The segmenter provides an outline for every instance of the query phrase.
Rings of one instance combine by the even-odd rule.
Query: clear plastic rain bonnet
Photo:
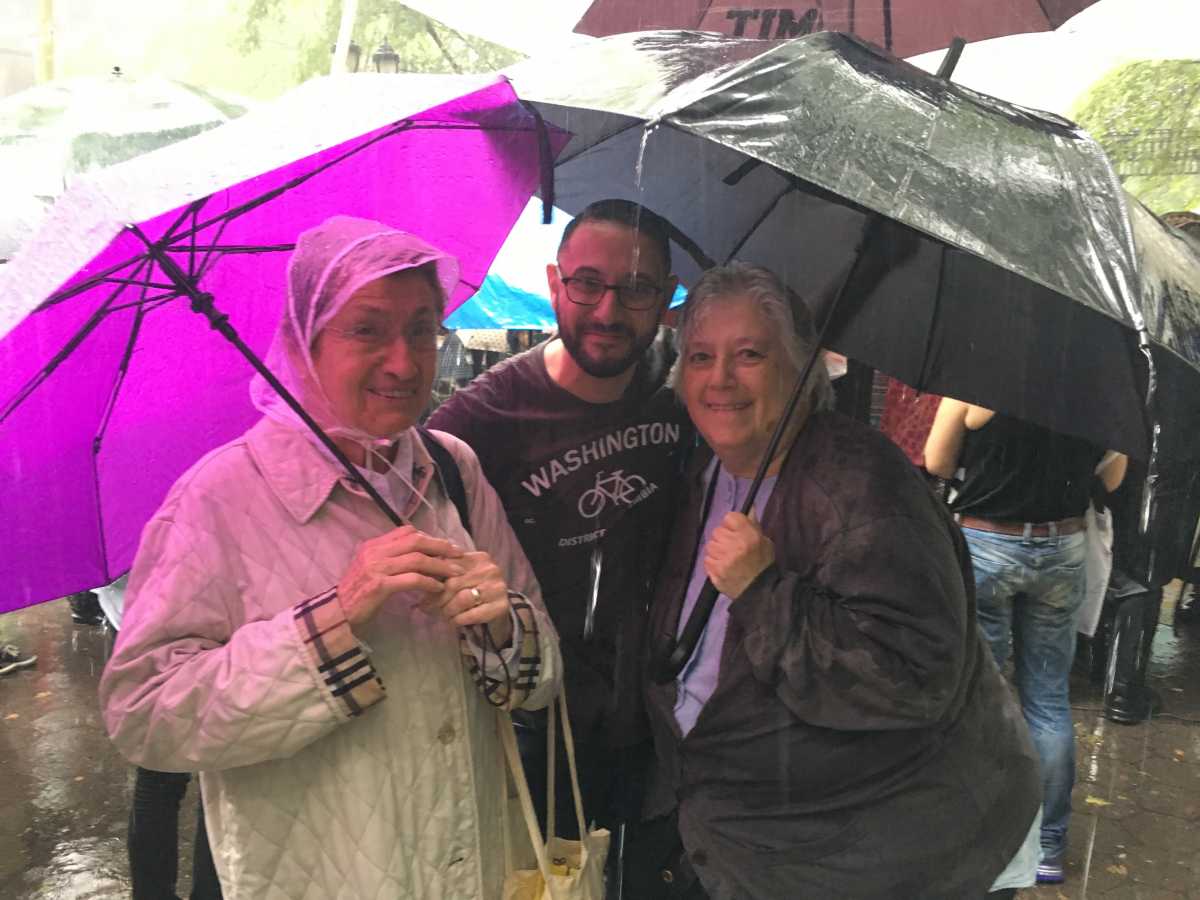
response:
[[[373,435],[337,418],[315,371],[311,348],[323,328],[361,286],[390,274],[432,264],[443,300],[451,295],[459,280],[458,260],[414,235],[376,221],[346,216],[335,216],[300,234],[288,265],[288,290],[285,309],[267,354],[266,364],[328,435],[349,438],[369,449],[396,441],[401,434]],[[252,403],[270,418],[308,431],[299,418],[261,376],[255,376],[250,388]]]

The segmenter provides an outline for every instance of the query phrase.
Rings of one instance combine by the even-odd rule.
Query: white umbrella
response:
[[[155,76],[134,79],[112,73],[106,76],[57,80],[38,85],[0,100],[0,195],[6,200],[0,212],[0,259],[11,259],[22,242],[32,235],[56,197],[84,175],[200,133],[238,117],[251,106],[249,101]]]
[[[1028,107],[1070,117],[1076,103],[1089,87],[1118,65],[1141,60],[1200,58],[1200,4],[1193,0],[1101,0],[1052,32],[1014,35],[968,44],[954,72],[953,81],[963,86]],[[929,72],[936,71],[946,51],[941,50],[910,57],[908,61]]]

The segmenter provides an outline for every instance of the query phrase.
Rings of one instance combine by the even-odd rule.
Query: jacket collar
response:
[[[298,524],[306,524],[317,512],[338,486],[365,499],[367,495],[332,458],[316,445],[315,439],[297,428],[264,417],[249,430],[246,439],[251,456],[272,492]],[[415,490],[405,508],[397,511],[407,520],[414,515],[433,477],[435,466],[422,441],[416,438],[413,433],[412,471],[407,474]]]

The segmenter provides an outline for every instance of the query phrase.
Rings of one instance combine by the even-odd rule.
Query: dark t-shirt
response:
[[[955,512],[993,520],[1015,522],[1049,522],[1083,515],[1089,501],[1089,490],[1094,470],[1104,452],[1082,439],[1064,435],[997,413],[980,429],[966,432],[960,461],[965,471],[963,484],[951,505]]]
[[[485,474],[499,494],[513,528],[538,577],[548,611],[559,633],[572,720],[581,740],[597,738],[596,728],[616,747],[642,739],[637,661],[654,579],[665,546],[678,480],[680,449],[692,439],[686,412],[664,382],[673,355],[662,333],[644,357],[622,399],[606,405],[584,402],[552,381],[544,364],[545,343],[500,363],[435,410],[426,425],[459,436],[476,451]],[[591,638],[584,637],[592,585],[599,584]]]

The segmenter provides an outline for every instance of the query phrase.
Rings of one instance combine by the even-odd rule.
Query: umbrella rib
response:
[[[128,370],[147,309],[143,306],[137,309],[124,352],[120,361],[100,423],[92,442],[91,462],[97,519],[97,525],[102,564],[106,583],[113,581],[108,565],[108,556],[104,525],[103,506],[98,464],[99,454]]]
[[[190,228],[170,239],[174,241],[188,239],[211,225],[236,218],[296,187],[318,174],[382,140],[411,129],[430,129],[475,131],[480,130],[478,126],[427,123],[421,124],[406,119],[389,130],[331,160],[317,168],[267,193]],[[139,254],[119,263],[66,291],[54,294],[37,307],[35,311],[42,311],[94,287],[104,277],[136,263],[145,258]],[[192,202],[167,232],[168,236],[185,221],[195,205],[197,210],[211,199],[211,195]],[[529,131],[529,128],[496,127],[485,130],[503,132]]]
[[[631,124],[598,138],[595,142],[582,147],[568,155],[560,156],[556,162],[556,169],[571,162],[583,154],[591,150],[598,145],[617,137],[626,132],[639,127],[645,127],[648,123],[643,119],[637,119]],[[660,119],[665,124],[670,125],[670,123]]]
[[[753,234],[759,227],[775,210],[784,197],[798,189],[794,184],[788,183],[767,206],[762,213],[754,222],[732,249],[726,258],[726,264],[735,257]]]
[[[200,263],[198,272],[194,280],[200,278],[209,271],[210,265],[210,260],[214,262],[213,256],[214,250],[210,249],[205,252],[203,259]],[[216,233],[213,246],[219,246],[222,237],[226,229],[232,220],[227,218],[219,226]],[[194,254],[188,258],[194,261]]]
[[[164,290],[174,290],[175,286],[172,284],[156,283],[141,279],[136,279],[108,277],[100,279],[100,283],[123,285],[131,285]]]
[[[140,308],[151,309],[157,308],[172,300],[180,299],[181,295],[179,291],[172,289],[169,293],[155,295],[127,303],[112,305],[107,312],[111,314],[128,309]]]
[[[196,243],[197,231],[196,227],[198,219],[198,208],[192,212],[191,221],[192,229],[189,238],[189,243],[190,251],[188,257],[188,275],[192,278],[196,277],[195,267]]]
[[[227,245],[215,244],[194,244],[186,247],[170,246],[165,246],[164,250],[173,253],[186,253],[200,251],[218,252],[224,254],[250,254],[272,252],[287,252],[295,249],[295,243],[287,243],[285,244],[263,245],[245,245],[231,244]]]
[[[933,344],[935,325],[939,312],[942,288],[945,279],[946,263],[946,256],[950,249],[943,244],[940,248],[939,271],[937,286],[933,293],[933,306],[929,321],[929,326],[926,332],[919,373],[919,383],[912,386],[918,390],[924,392],[929,378],[930,355]]]
[[[42,312],[94,287],[105,282],[113,274],[131,266],[141,267],[147,263],[144,255],[138,254],[127,259],[70,288],[53,294],[35,308],[33,312]]]
[[[127,259],[64,291],[54,293],[35,308],[34,312],[41,312],[105,282],[112,275],[127,267],[136,265],[140,266],[145,264],[147,258],[142,254],[136,254]],[[209,200],[208,196],[189,204],[177,220],[164,232],[164,236],[168,236],[184,222],[193,209],[198,210]]]
[[[17,392],[0,410],[0,425],[6,420],[81,344],[99,325],[109,313],[112,302],[126,287],[120,284],[109,296],[89,317],[80,328],[48,362],[28,381]],[[139,263],[141,267],[147,266],[150,260],[144,259]]]

